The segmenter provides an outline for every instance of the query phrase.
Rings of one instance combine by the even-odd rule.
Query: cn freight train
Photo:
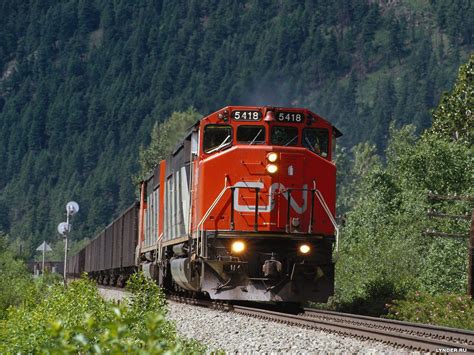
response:
[[[338,230],[335,220],[336,168],[333,161],[336,139],[342,134],[326,120],[307,109],[271,107],[228,106],[203,118],[193,126],[171,155],[157,165],[151,175],[140,184],[140,199],[114,221],[82,250],[68,260],[68,273],[77,275],[85,272],[102,284],[123,285],[131,273],[141,270],[165,289],[204,295],[212,299],[266,302],[325,302],[334,291],[334,269],[333,252],[337,250]]]

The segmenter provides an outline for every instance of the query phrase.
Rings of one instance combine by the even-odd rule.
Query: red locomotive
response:
[[[335,214],[336,168],[332,160],[336,138],[342,134],[326,120],[306,109],[268,107],[228,106],[200,120],[167,159],[160,162],[148,180],[142,182],[139,206],[131,208],[82,251],[69,260],[68,266],[73,273],[86,271],[103,283],[122,283],[129,273],[139,267],[162,286],[169,289],[207,294],[211,299],[268,302],[285,302],[326,301],[334,290],[334,266],[331,253],[337,246],[337,228],[334,218]],[[129,227],[124,221],[132,212],[138,215]],[[136,235],[136,247],[131,249],[129,234]],[[101,266],[93,266],[94,259],[103,259]],[[134,263],[130,262],[130,255],[135,255]]]

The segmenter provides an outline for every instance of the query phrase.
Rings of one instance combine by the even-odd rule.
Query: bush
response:
[[[33,300],[19,307],[9,309],[8,316],[0,328],[0,353],[35,352],[54,345],[58,342],[51,338],[51,331],[58,330],[71,330],[80,326],[85,319],[90,319],[87,314],[93,315],[94,322],[99,319],[105,322],[112,317],[107,310],[107,306],[98,293],[94,284],[85,279],[78,282],[71,283],[68,289],[64,289],[62,285],[58,284],[52,285],[49,295],[45,299],[40,299],[40,295],[33,290],[30,294],[30,298],[38,297],[35,304]]]
[[[32,307],[25,305],[15,308],[10,308],[7,319],[0,322],[0,353],[34,353],[38,352],[57,353],[99,353],[104,352],[123,353],[127,352],[149,354],[161,353],[169,351],[175,353],[203,352],[205,348],[196,342],[181,339],[177,334],[173,325],[165,319],[166,310],[164,296],[157,286],[140,275],[132,277],[129,285],[132,295],[129,302],[125,302],[119,305],[105,300],[101,297],[94,283],[85,278],[70,283],[66,290],[60,284],[52,286],[49,296]]]
[[[451,294],[431,295],[427,293],[417,292],[409,295],[406,300],[397,300],[388,305],[389,313],[386,318],[429,324],[458,328],[474,330],[474,302],[470,297],[462,295]]]
[[[33,279],[31,274],[29,274],[23,261],[16,258],[14,254],[9,250],[7,236],[0,231],[0,314],[0,320],[5,318],[7,315],[7,309],[11,306],[17,306],[23,303],[33,283]]]

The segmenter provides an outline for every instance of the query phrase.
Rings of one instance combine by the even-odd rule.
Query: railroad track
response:
[[[265,319],[318,329],[367,340],[376,340],[397,347],[402,347],[414,350],[442,353],[457,352],[474,353],[474,332],[466,330],[397,321],[379,318],[340,313],[336,312],[320,311],[306,308],[303,314],[295,315],[246,307],[234,306],[233,312]]]
[[[474,331],[422,324],[380,318],[326,311],[305,308],[304,316],[314,320],[339,324],[345,326],[367,329],[370,331],[382,341],[397,341],[393,337],[400,339],[410,346],[424,346],[427,348],[421,350],[435,351],[441,349],[450,349],[465,350],[474,353]]]
[[[457,352],[474,354],[474,331],[428,325],[371,317],[305,308],[304,313],[296,315],[257,308],[234,305],[206,300],[199,300],[171,295],[170,299],[179,302],[226,311],[282,323],[322,330],[365,340],[375,340],[396,347],[425,352],[446,353]]]

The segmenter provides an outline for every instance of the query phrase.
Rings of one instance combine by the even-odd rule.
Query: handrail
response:
[[[199,243],[199,239],[202,238],[204,223],[210,214],[219,202],[227,190],[232,190],[232,199],[234,194],[233,188],[234,189],[237,187],[233,185],[227,187],[227,178],[225,181],[224,187],[204,215],[198,224],[197,229],[198,233],[197,240],[197,249],[199,252],[199,246],[201,246],[200,255],[203,256],[203,242]],[[256,196],[255,215],[255,219],[254,228],[256,232],[258,229],[258,194],[260,189],[255,187],[248,187],[256,190]],[[231,214],[232,216],[231,221],[232,225],[233,213],[233,202],[232,204],[232,210]]]
[[[335,241],[335,249],[336,253],[338,252],[339,238],[339,227],[336,222],[329,209],[320,191],[316,189],[315,193],[322,206],[329,218],[334,227],[336,232]]]
[[[298,191],[307,191],[305,192],[311,191],[311,199],[310,220],[308,226],[308,233],[312,233],[313,228],[314,210],[314,196],[316,191],[316,187],[314,179],[313,181],[313,189],[305,188],[286,188],[283,192],[287,192],[287,215],[286,228],[286,232],[291,232],[290,221],[290,211],[291,201],[292,195],[291,197],[291,192],[295,190]]]
[[[220,200],[225,192],[227,190],[231,188],[230,185],[228,188],[227,183],[227,177],[225,180],[224,187],[220,193],[216,198],[207,211],[201,220],[198,224],[197,229],[198,233],[197,238],[197,251],[199,251],[199,240],[202,234],[200,228],[203,228],[203,225],[205,221],[209,216],[212,211]],[[201,251],[201,256],[202,254],[202,250]],[[202,245],[201,248],[202,249]]]

